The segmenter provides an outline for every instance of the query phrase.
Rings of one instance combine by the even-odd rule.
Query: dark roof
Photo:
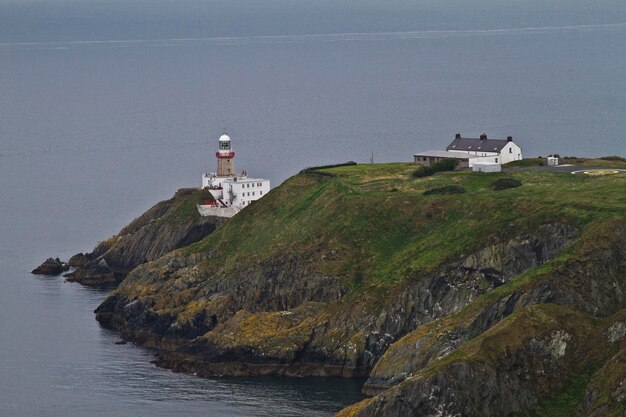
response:
[[[456,137],[448,146],[445,150],[452,151],[472,151],[495,152],[500,152],[503,147],[508,143],[508,139],[490,139],[470,138]]]

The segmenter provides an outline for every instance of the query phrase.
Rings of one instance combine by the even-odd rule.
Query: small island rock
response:
[[[65,271],[69,270],[69,265],[58,258],[48,258],[38,267],[31,271],[34,274],[55,276],[60,274]]]

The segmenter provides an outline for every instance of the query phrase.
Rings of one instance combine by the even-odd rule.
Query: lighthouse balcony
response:
[[[216,153],[216,157],[220,159],[234,158],[235,154],[235,152],[233,151],[217,151]]]

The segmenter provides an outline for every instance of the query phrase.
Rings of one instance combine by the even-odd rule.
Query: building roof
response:
[[[512,141],[511,137],[504,139],[488,139],[485,134],[481,135],[481,138],[465,138],[457,134],[455,138],[448,146],[445,150],[452,151],[471,151],[494,152],[500,152],[508,142]]]
[[[472,158],[477,158],[477,156],[455,152],[436,150],[430,150],[432,151],[423,152],[414,154],[413,156],[431,157],[444,158],[450,158],[457,159],[468,160]]]

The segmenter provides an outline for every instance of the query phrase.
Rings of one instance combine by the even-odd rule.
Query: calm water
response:
[[[411,2],[331,1],[306,2],[294,0],[174,1],[0,0],[0,389],[0,416],[173,415],[326,415],[359,398],[358,384],[350,381],[271,378],[206,380],[154,368],[148,351],[129,345],[115,345],[118,336],[99,328],[91,313],[107,293],[65,283],[59,278],[35,278],[27,272],[44,258],[90,250],[97,240],[105,239],[160,199],[167,198],[179,187],[200,185],[200,173],[213,168],[214,142],[226,127],[238,153],[235,166],[278,183],[305,166],[350,160],[367,161],[373,151],[376,161],[408,161],[415,152],[444,147],[457,131],[471,136],[486,132],[493,137],[515,136],[527,155],[563,154],[597,156],[623,153],[626,142],[626,2],[609,0],[595,2],[514,0],[503,5],[494,0],[473,1],[460,10],[452,0]]]
[[[33,259],[13,251],[2,251],[0,257],[3,267],[0,300],[0,416],[8,416],[278,416],[324,416],[359,398],[359,382],[339,379],[321,380],[317,379],[279,378],[203,379],[158,368],[151,364],[152,357],[150,351],[130,345],[115,345],[119,338],[115,333],[100,328],[93,319],[92,311],[106,295],[106,291],[85,289],[75,285],[64,284],[61,278],[32,278],[26,271]]]

